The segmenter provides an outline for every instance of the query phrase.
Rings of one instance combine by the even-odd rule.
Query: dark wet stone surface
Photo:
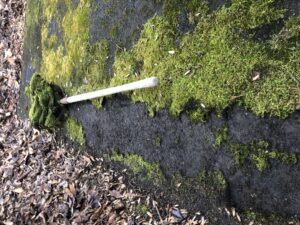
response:
[[[300,210],[300,179],[299,175],[300,165],[293,166],[283,164],[277,160],[271,161],[271,168],[260,173],[249,161],[246,171],[237,168],[228,150],[229,143],[241,143],[248,144],[255,140],[265,140],[269,142],[272,148],[288,153],[296,153],[299,158],[300,148],[300,112],[295,113],[285,120],[278,119],[270,117],[260,118],[242,108],[236,106],[228,110],[223,118],[219,118],[212,114],[206,123],[193,124],[184,113],[178,118],[172,118],[166,110],[159,111],[154,118],[148,116],[147,108],[142,104],[132,104],[128,99],[119,96],[105,102],[103,109],[97,111],[90,103],[76,104],[70,106],[70,114],[82,122],[87,139],[87,146],[91,151],[101,155],[111,151],[116,151],[122,153],[135,153],[140,155],[149,162],[159,162],[165,174],[169,177],[178,171],[188,177],[196,176],[200,170],[221,170],[224,174],[229,183],[231,200],[232,204],[243,209],[254,208],[268,212],[278,212],[288,215],[298,214]],[[228,125],[229,133],[229,142],[223,146],[221,150],[217,150],[213,147],[215,129]],[[160,137],[161,143],[159,147],[155,145],[155,139]],[[197,193],[190,193],[196,197]],[[204,203],[199,203],[199,207]]]
[[[175,200],[190,209],[207,211],[207,214],[217,215],[213,224],[235,224],[232,220],[225,215],[218,213],[218,207],[227,206],[232,206],[247,210],[252,209],[269,213],[276,213],[286,216],[300,216],[300,164],[293,166],[283,164],[275,160],[270,162],[270,168],[260,173],[250,161],[246,161],[245,169],[238,169],[228,149],[230,143],[242,143],[247,144],[253,141],[264,140],[270,143],[271,148],[287,153],[296,153],[300,159],[300,111],[296,112],[285,120],[269,117],[261,118],[240,107],[235,106],[227,110],[221,118],[212,113],[206,121],[208,122],[193,124],[184,113],[178,118],[171,117],[166,110],[160,110],[154,118],[149,117],[146,106],[139,103],[134,104],[124,96],[119,95],[105,100],[102,110],[97,110],[88,102],[68,106],[69,114],[81,122],[86,133],[87,149],[94,154],[100,155],[114,151],[122,153],[133,153],[141,155],[146,160],[152,162],[159,162],[164,173],[169,177],[178,172],[187,178],[196,176],[202,170],[212,171],[219,170],[223,172],[228,183],[228,188],[222,197],[207,197],[194,187],[181,195],[165,192],[166,199]],[[125,1],[117,0],[106,3],[102,0],[97,0],[97,5],[102,5],[94,10],[90,17],[92,22],[90,31],[92,43],[106,38],[110,46],[110,71],[112,75],[112,66],[115,49],[119,47],[131,48],[133,42],[138,39],[144,23],[155,14],[160,14],[162,9],[161,4],[153,4],[154,1],[138,0]],[[23,71],[19,114],[24,116],[27,109],[28,102],[24,94],[24,90],[34,72],[39,71],[39,64],[33,65],[34,57],[40,58],[40,27],[35,27],[24,40]],[[229,141],[218,150],[214,147],[214,134],[216,129],[228,126],[229,134]],[[291,0],[283,3],[290,8],[288,15],[298,14],[299,10],[299,1]],[[54,18],[48,31],[57,34],[62,39],[61,30],[60,32]],[[210,9],[215,9],[221,6],[224,0],[211,1]],[[115,24],[119,28],[116,36],[112,37],[111,30]],[[179,27],[180,31],[185,32],[192,28]],[[160,139],[160,147],[155,143],[156,139]],[[186,19],[182,14],[183,24]],[[79,3],[74,0],[74,6]]]

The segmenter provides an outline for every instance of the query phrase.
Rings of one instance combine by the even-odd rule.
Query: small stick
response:
[[[140,89],[154,87],[158,85],[159,83],[159,78],[153,77],[149,78],[146,78],[146,79],[127,84],[119,86],[96,91],[77,95],[63,98],[59,102],[62,104],[67,104],[81,101],[94,99],[96,98],[110,95],[123,92]]]

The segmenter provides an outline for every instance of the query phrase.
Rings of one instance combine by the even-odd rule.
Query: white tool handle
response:
[[[74,96],[62,98],[59,102],[62,104],[67,104],[81,101],[93,99],[114,94],[138,89],[154,87],[158,85],[159,83],[159,78],[153,77],[149,78],[146,78],[146,79],[127,84],[119,86],[96,91],[82,94]]]

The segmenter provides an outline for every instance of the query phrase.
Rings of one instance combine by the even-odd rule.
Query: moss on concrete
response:
[[[238,166],[243,167],[246,161],[247,160],[251,160],[257,169],[258,170],[262,172],[263,171],[269,168],[270,164],[270,160],[277,160],[283,163],[290,165],[294,165],[298,162],[297,157],[295,153],[289,154],[283,153],[276,150],[271,150],[268,142],[262,140],[257,142],[253,142],[248,145],[242,144],[231,144],[230,147],[230,151],[235,161]]]
[[[85,140],[84,131],[82,125],[74,119],[70,117],[68,117],[65,123],[65,127],[67,132],[67,134],[70,138],[71,140],[75,141],[81,145],[83,145],[85,144]]]
[[[224,128],[220,128],[216,130],[214,134],[215,138],[215,142],[214,146],[217,148],[220,148],[224,142],[227,142],[228,138],[228,127],[222,127]]]
[[[40,0],[30,0],[32,1],[28,1],[28,2],[26,5],[26,10],[25,27],[25,33],[27,33],[31,31],[29,30],[34,28],[32,27],[38,26],[40,17],[41,16],[40,9]]]
[[[85,0],[81,0],[79,4],[76,8],[73,6],[72,1],[67,0],[63,1],[66,7],[66,11],[65,15],[58,15],[57,10],[58,5],[62,0],[58,1],[53,1],[49,4],[43,4],[43,6],[45,21],[42,27],[42,62],[41,73],[48,82],[53,83],[63,88],[67,95],[71,95],[103,88],[108,85],[107,67],[108,51],[108,42],[105,40],[101,40],[94,44],[90,44],[89,39],[89,15],[91,8],[91,1]],[[63,39],[64,45],[59,45],[57,49],[52,47],[58,44],[57,37],[55,34],[49,35],[49,26],[52,16],[56,16],[59,24],[59,29],[63,30]],[[95,106],[100,108],[102,103],[101,99],[92,101]]]
[[[146,182],[152,182],[156,185],[162,185],[165,180],[165,178],[162,172],[158,163],[151,163],[144,160],[141,156],[135,154],[131,154],[123,155],[115,152],[110,156],[110,160],[122,163],[124,165],[129,168],[131,172],[132,172],[139,181]]]
[[[195,30],[179,37],[176,29],[168,19],[176,17],[176,11],[173,6],[171,13],[166,13],[162,16],[155,16],[146,23],[139,40],[129,52],[124,52],[117,55],[114,66],[115,74],[111,84],[118,84],[149,76],[158,76],[161,80],[161,86],[154,91],[150,90],[135,91],[132,95],[132,100],[145,102],[149,107],[151,113],[163,108],[169,108],[172,114],[177,115],[184,110],[186,103],[192,100],[196,102],[198,106],[189,113],[194,120],[203,120],[206,113],[215,109],[219,114],[234,102],[241,104],[262,116],[266,113],[284,118],[294,111],[296,104],[300,101],[297,84],[292,77],[299,79],[299,74],[295,71],[300,67],[296,65],[299,49],[295,42],[292,48],[282,49],[284,58],[275,57],[272,45],[268,43],[258,42],[253,38],[254,30],[282,18],[285,10],[275,8],[274,0],[268,2],[244,0],[234,0],[230,7],[220,9],[211,13],[207,13],[207,8],[202,5],[193,10],[198,15]],[[186,3],[186,9],[194,7],[192,3]],[[299,35],[293,30],[297,30],[294,22],[292,30],[294,35]],[[180,45],[175,44],[175,40],[180,40]]]
[[[48,82],[57,84],[69,95],[121,84],[151,76],[158,76],[161,80],[161,84],[154,92],[152,89],[135,91],[130,94],[133,100],[147,103],[151,115],[163,108],[168,108],[173,115],[178,115],[184,110],[187,103],[193,100],[197,106],[187,112],[193,121],[202,121],[208,113],[213,110],[220,114],[226,108],[236,102],[250,109],[258,115],[262,116],[267,113],[284,118],[294,111],[296,105],[300,103],[299,74],[299,63],[300,49],[297,41],[300,35],[297,16],[289,18],[282,30],[275,33],[265,42],[259,42],[254,39],[255,31],[275,21],[283,18],[285,10],[275,6],[274,0],[266,2],[258,0],[232,0],[231,5],[212,12],[208,10],[207,1],[164,1],[163,15],[151,18],[145,25],[140,37],[131,50],[123,52],[117,52],[114,63],[114,75],[112,79],[108,76],[107,68],[108,48],[107,40],[101,40],[94,45],[90,45],[89,29],[92,0],[81,0],[76,8],[70,0],[54,0],[50,2],[43,0],[42,5],[44,21],[42,28],[42,52],[43,56],[41,74]],[[178,30],[180,7],[184,8],[191,24],[196,28],[182,36]],[[52,48],[58,44],[57,37],[49,32],[49,24],[54,16],[57,20],[60,28],[63,32],[64,45],[59,45],[57,49]],[[58,9],[63,4],[65,8],[65,14],[60,13]],[[116,36],[117,28],[113,26],[111,36]],[[101,107],[101,99],[93,102],[97,107]]]
[[[58,99],[58,94],[53,86],[49,84],[44,80],[43,80],[39,74],[34,74],[31,80],[29,85],[26,89],[26,93],[30,99],[31,105],[29,112],[29,118],[31,122],[34,127],[45,128],[54,128],[60,125],[63,114],[61,106],[57,103]]]

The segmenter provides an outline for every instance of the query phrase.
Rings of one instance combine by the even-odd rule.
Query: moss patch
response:
[[[242,222],[246,223],[247,221],[247,224],[253,222],[257,222],[254,224],[271,224],[278,225],[285,224],[286,222],[286,218],[284,218],[278,215],[274,214],[268,214],[270,215],[260,213],[258,212],[247,210],[249,211],[244,211],[241,216],[245,220]]]
[[[190,178],[184,177],[178,173],[173,176],[171,182],[173,186],[178,187],[177,190],[179,193],[184,194],[185,191],[199,192],[203,194],[207,197],[220,197],[220,196],[225,194],[227,187],[228,187],[227,182],[222,172],[218,170],[212,171],[206,171],[204,170],[199,172],[198,176],[194,178]]]
[[[161,79],[161,86],[154,91],[150,90],[135,91],[132,95],[132,100],[145,102],[149,107],[151,113],[163,108],[169,108],[172,114],[177,115],[183,111],[186,104],[192,100],[197,103],[197,107],[189,112],[194,120],[203,120],[206,113],[214,109],[220,113],[234,102],[241,104],[250,109],[257,114],[262,116],[266,113],[284,118],[294,111],[296,104],[300,102],[299,93],[299,88],[293,78],[299,79],[299,73],[296,72],[299,67],[299,48],[297,42],[291,43],[292,48],[276,48],[281,57],[274,56],[274,41],[278,45],[283,46],[284,42],[275,41],[283,31],[273,35],[270,40],[265,42],[258,42],[253,38],[256,30],[272,22],[283,18],[284,10],[275,8],[274,1],[263,2],[258,0],[254,1],[246,0],[234,0],[229,8],[224,7],[210,14],[203,3],[195,8],[192,3],[185,3],[187,10],[193,9],[190,13],[197,16],[195,31],[180,36],[168,18],[177,16],[174,6],[162,16],[156,16],[149,20],[145,25],[140,38],[131,50],[117,55],[114,66],[115,74],[111,84],[118,84],[134,80],[138,77],[156,76]],[[290,23],[296,18],[290,18],[283,29],[289,36],[298,37],[296,23]]]
[[[66,121],[65,123],[65,127],[67,131],[68,136],[72,139],[71,140],[75,141],[81,145],[85,144],[84,130],[83,129],[82,125],[74,119],[69,117]]]
[[[164,1],[163,15],[151,18],[145,25],[139,39],[129,51],[117,51],[113,66],[114,74],[112,80],[108,75],[107,61],[109,53],[109,48],[107,40],[99,40],[97,44],[90,45],[89,27],[90,23],[89,18],[93,4],[93,0],[83,0],[75,7],[71,0],[56,0],[50,1],[42,0],[43,15],[42,36],[42,58],[41,74],[48,82],[57,84],[69,95],[122,84],[151,76],[158,76],[161,81],[160,86],[154,90],[139,90],[131,93],[132,100],[147,103],[151,115],[163,108],[168,108],[173,115],[179,115],[190,101],[195,102],[195,107],[187,112],[194,121],[203,120],[209,111],[215,110],[220,114],[224,109],[236,102],[250,109],[258,115],[262,116],[267,113],[284,118],[294,111],[296,105],[300,103],[299,74],[299,59],[300,53],[298,40],[300,36],[299,17],[292,17],[287,20],[284,27],[280,31],[276,31],[264,42],[254,39],[257,30],[283,18],[285,10],[275,6],[275,0],[265,2],[260,0],[232,0],[230,7],[224,7],[212,12],[208,11],[207,1]],[[182,10],[185,11],[194,30],[185,34],[178,32],[179,16]],[[59,28],[63,34],[63,43],[58,43],[57,34],[49,33],[49,26],[53,17],[57,19]],[[111,27],[111,37],[117,36],[117,27]],[[102,99],[93,102],[96,107],[101,108]]]
[[[49,5],[48,1],[43,1],[44,21],[42,28],[42,60],[41,73],[48,82],[53,83],[63,88],[67,95],[71,95],[103,88],[108,85],[107,65],[108,53],[108,41],[102,40],[94,44],[90,44],[89,39],[89,17],[92,1],[86,0],[81,0],[78,6],[75,8],[70,0],[58,0],[52,1]],[[49,34],[49,26],[53,16],[58,20],[59,28],[63,33],[63,41],[64,45],[59,45],[56,34]],[[62,15],[58,13],[58,8],[60,4],[64,4],[66,8],[66,13]],[[102,103],[101,99],[92,101],[95,106],[100,108]],[[52,47],[58,45],[57,49]]]
[[[37,127],[46,128],[54,128],[61,124],[61,121],[63,117],[63,111],[61,106],[56,102],[60,99],[59,92],[54,86],[49,84],[44,80],[43,80],[39,74],[34,74],[31,80],[29,85],[26,89],[26,93],[30,99],[31,105],[29,112],[29,118],[31,121],[33,126]]]
[[[217,148],[220,148],[223,143],[226,142],[227,142],[228,138],[228,127],[225,127],[217,129],[214,135],[215,137],[215,142],[214,146]]]
[[[269,166],[269,162],[271,159],[276,160],[278,160],[283,163],[291,165],[294,165],[298,162],[297,157],[295,153],[289,155],[285,153],[280,152],[276,150],[270,150],[269,144],[265,141],[259,141],[257,142],[253,142],[248,145],[240,144],[231,144],[230,146],[230,150],[237,165],[241,167],[245,164],[246,160],[251,160],[257,169],[258,170],[262,172],[262,171],[266,170]]]
[[[146,161],[140,156],[133,154],[123,155],[115,153],[113,153],[109,158],[113,161],[120,162],[126,166],[131,170],[138,180],[142,181],[143,182],[152,182],[157,185],[161,185],[164,182],[165,178],[160,168],[159,164],[155,163],[151,163]]]

